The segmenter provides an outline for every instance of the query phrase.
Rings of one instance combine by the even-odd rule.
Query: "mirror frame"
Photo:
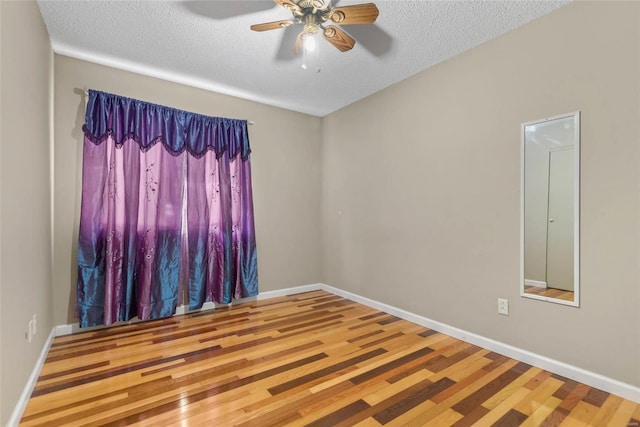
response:
[[[580,256],[580,153],[580,111],[563,114],[532,121],[522,123],[521,128],[521,162],[520,173],[521,177],[520,212],[520,294],[522,297],[550,302],[569,306],[580,307],[580,282],[579,278],[580,274],[579,262]],[[525,132],[527,127],[531,125],[539,124],[561,119],[573,119],[574,125],[574,141],[575,145],[574,162],[574,249],[573,259],[574,279],[574,297],[573,301],[569,301],[551,297],[537,295],[525,292],[524,264],[525,260],[525,241],[524,237],[525,225],[524,221],[525,215],[525,147],[526,139]]]

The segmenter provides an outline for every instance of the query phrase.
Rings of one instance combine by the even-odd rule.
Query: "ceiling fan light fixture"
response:
[[[317,43],[315,37],[313,37],[313,35],[307,33],[307,34],[303,35],[302,40],[303,38],[303,49],[307,52],[314,52],[317,47]]]
[[[305,24],[301,38],[304,50],[306,50],[310,52],[314,51],[317,47],[316,35],[318,34],[319,30],[319,26],[313,23]]]
[[[302,61],[301,68],[306,71],[314,71],[318,74],[321,70],[319,63],[319,44],[317,39],[320,35],[319,27],[316,25],[306,24],[303,32],[300,37],[302,48]]]

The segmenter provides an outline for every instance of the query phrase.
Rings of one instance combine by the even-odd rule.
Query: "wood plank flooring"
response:
[[[556,298],[561,300],[570,301],[574,301],[574,292],[553,288],[548,288],[525,285],[525,293],[528,293],[552,298]]]
[[[428,329],[324,291],[318,291],[237,305],[229,308],[116,327],[55,338],[20,425],[25,426],[268,426],[489,426],[611,426],[640,427],[640,405]]]

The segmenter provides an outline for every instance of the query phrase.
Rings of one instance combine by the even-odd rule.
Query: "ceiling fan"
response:
[[[355,40],[339,27],[331,24],[345,25],[362,24],[369,24],[376,21],[379,11],[375,4],[370,3],[331,8],[331,1],[319,0],[274,0],[274,2],[288,9],[293,14],[293,19],[277,21],[252,25],[251,29],[255,31],[264,31],[278,29],[284,29],[297,24],[303,25],[303,29],[299,34],[293,49],[294,55],[305,49],[309,43],[315,43],[314,36],[321,33],[325,40],[342,52],[350,51],[355,46]]]

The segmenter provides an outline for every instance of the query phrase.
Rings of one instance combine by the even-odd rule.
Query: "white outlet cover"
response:
[[[507,299],[498,298],[498,313],[500,314],[507,315],[509,314],[509,310],[508,301]]]

